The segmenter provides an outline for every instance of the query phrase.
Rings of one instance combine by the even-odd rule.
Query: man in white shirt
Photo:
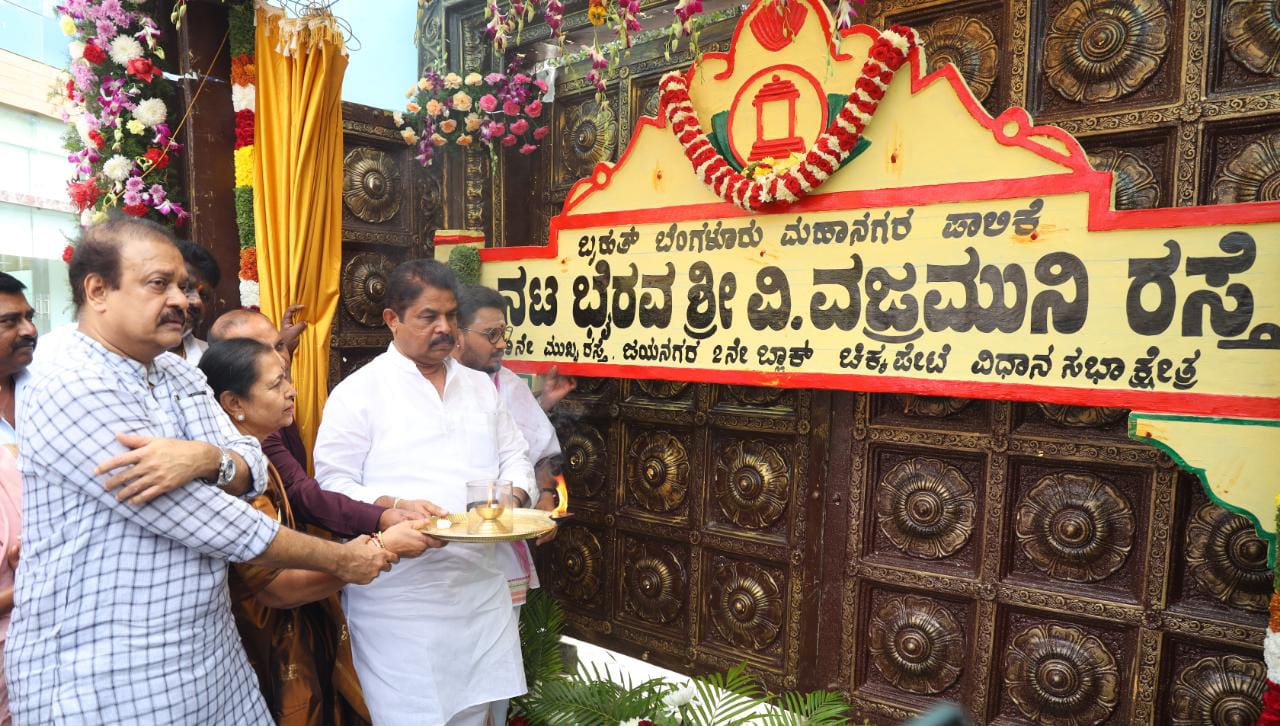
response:
[[[315,475],[324,487],[369,503],[381,496],[429,500],[452,512],[465,510],[467,480],[508,479],[525,507],[535,486],[527,444],[488,377],[451,359],[458,335],[458,285],[452,270],[433,260],[413,260],[399,265],[389,278],[383,317],[394,338],[387,351],[345,379],[330,393],[314,449]],[[368,587],[354,586],[343,590],[355,665],[373,721],[380,726],[423,725],[484,726],[491,702],[504,701],[526,691],[517,626],[513,617],[507,581],[495,557],[495,545],[452,544],[404,564]]]
[[[32,361],[38,334],[33,322],[35,311],[24,295],[25,285],[18,279],[6,273],[0,272],[0,444],[16,446],[17,440],[15,425],[17,412],[30,374],[26,369]]]
[[[561,451],[555,430],[546,412],[577,386],[573,379],[550,375],[540,398],[536,398],[521,378],[502,365],[511,329],[506,322],[504,298],[497,291],[481,286],[469,286],[463,290],[459,307],[460,335],[454,358],[469,368],[483,372],[490,377],[529,446],[530,459],[535,463],[535,472],[540,494],[535,507],[550,511],[556,504],[552,479]],[[526,600],[528,590],[538,588],[540,584],[526,542],[518,542],[498,549],[499,559],[507,576],[517,619],[519,608]]]

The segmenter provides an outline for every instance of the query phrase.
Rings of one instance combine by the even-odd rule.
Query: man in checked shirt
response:
[[[168,232],[153,223],[121,217],[88,228],[77,245],[68,270],[80,327],[60,360],[38,372],[18,421],[24,491],[23,559],[17,575],[15,613],[4,656],[16,724],[269,724],[271,720],[238,637],[227,594],[227,562],[254,562],[273,567],[316,569],[350,582],[366,584],[396,561],[395,555],[363,537],[341,545],[300,534],[263,515],[238,496],[255,497],[266,485],[265,459],[255,440],[239,435],[208,392],[201,372],[167,351],[181,339],[185,307],[183,259]]]

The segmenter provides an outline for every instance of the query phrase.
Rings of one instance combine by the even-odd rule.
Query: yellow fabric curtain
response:
[[[329,336],[339,297],[341,254],[342,127],[341,89],[347,61],[344,39],[331,15],[321,14],[300,18],[287,18],[282,10],[258,2],[256,40],[255,215],[261,310],[278,324],[285,309],[294,303],[306,306],[301,317],[308,322],[293,362],[293,381],[297,391],[297,425],[310,452],[327,396]]]

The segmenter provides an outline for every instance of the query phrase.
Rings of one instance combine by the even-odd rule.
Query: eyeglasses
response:
[[[494,328],[487,330],[477,330],[464,328],[464,332],[472,332],[481,335],[492,345],[496,345],[501,341],[510,340],[513,333],[513,326],[507,326],[505,327]]]

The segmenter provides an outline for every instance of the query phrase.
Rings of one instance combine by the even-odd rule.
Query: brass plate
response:
[[[490,543],[519,541],[538,538],[554,530],[557,526],[548,513],[541,510],[526,508],[515,508],[513,512],[512,531],[508,533],[496,534],[487,533],[467,534],[466,513],[450,513],[446,519],[451,522],[452,526],[442,529],[438,526],[439,520],[430,528],[422,531],[428,535],[445,541],[469,543]]]

